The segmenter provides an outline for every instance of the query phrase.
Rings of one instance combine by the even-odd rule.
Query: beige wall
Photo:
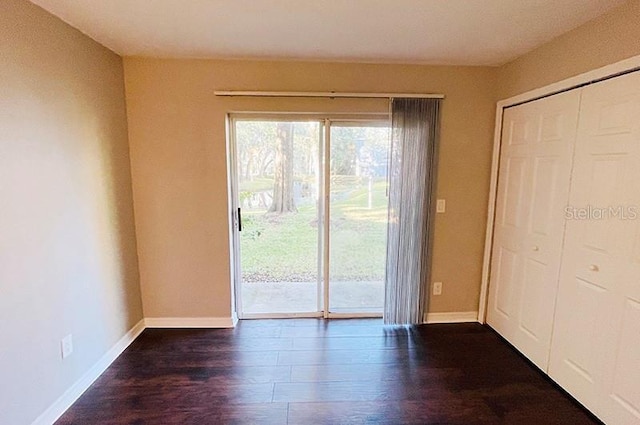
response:
[[[497,82],[497,99],[503,99],[571,77],[640,54],[640,0],[632,0],[606,14],[591,21],[569,32],[499,68]]]
[[[0,6],[0,246],[0,424],[28,425],[103,356],[142,316],[132,205],[122,62],[121,58],[32,4],[22,0],[1,0]],[[59,341],[67,334],[73,334],[74,354],[62,361]]]
[[[388,104],[383,100],[219,98],[212,93],[217,89],[253,90],[439,92],[446,95],[443,108],[438,196],[447,199],[447,213],[437,217],[435,241],[434,280],[444,281],[444,295],[432,299],[432,311],[476,311],[478,303],[494,115],[494,68],[442,67],[288,62],[267,62],[125,58],[125,75],[142,293],[145,317],[229,317],[231,309],[228,202],[225,133],[225,114],[230,111],[388,111]]]
[[[256,111],[385,112],[387,102],[374,100],[216,98],[212,92],[217,89],[276,90],[444,92],[438,197],[447,199],[447,214],[437,216],[433,279],[445,282],[444,295],[432,298],[431,312],[476,310],[479,291],[495,101],[640,54],[640,0],[634,0],[499,68],[195,60],[127,59],[121,58],[25,0],[0,1],[0,200],[0,341],[4,341],[0,354],[0,423],[27,424],[60,396],[144,315],[148,317],[229,317],[231,307],[225,131],[224,115],[230,111]],[[60,357],[60,339],[70,333],[74,336],[75,353],[63,362]],[[131,171],[127,138],[127,113],[129,122]],[[134,226],[132,197],[135,205],[137,230]]]

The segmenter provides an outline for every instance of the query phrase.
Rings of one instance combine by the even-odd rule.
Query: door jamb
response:
[[[237,202],[238,196],[236,184],[238,180],[236,163],[235,130],[234,121],[230,114],[226,114],[225,124],[226,128],[227,166],[227,181],[229,213],[229,239],[230,259],[231,313],[234,318],[242,319],[241,300],[241,291],[238,290],[239,286],[239,238],[237,234],[238,225]]]
[[[322,235],[323,239],[323,271],[322,275],[323,303],[323,316],[325,319],[329,318],[329,305],[330,299],[329,294],[330,288],[329,284],[330,270],[330,261],[328,261],[330,253],[330,215],[331,169],[330,165],[331,139],[330,134],[331,122],[327,117],[323,122],[323,148],[322,152],[323,174],[323,183],[322,187],[323,203],[323,213],[322,217],[323,229]]]

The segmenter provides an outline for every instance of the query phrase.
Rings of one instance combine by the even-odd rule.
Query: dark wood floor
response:
[[[430,325],[411,327],[384,327],[379,319],[341,320],[290,319],[279,320],[242,321],[236,329],[201,330],[147,329],[113,364],[57,423],[62,424],[451,424],[563,424],[594,424],[599,422],[547,379],[489,328],[478,324]]]

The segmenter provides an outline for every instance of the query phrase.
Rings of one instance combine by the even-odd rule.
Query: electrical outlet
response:
[[[70,334],[66,336],[61,340],[61,351],[62,357],[63,359],[69,356],[73,353],[73,344],[72,335]]]
[[[433,285],[433,295],[441,295],[442,293],[442,282],[434,282]]]
[[[436,212],[439,213],[445,213],[446,209],[446,200],[444,199],[437,199],[436,208]]]

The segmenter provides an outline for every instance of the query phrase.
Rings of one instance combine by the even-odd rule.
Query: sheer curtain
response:
[[[431,264],[431,251],[435,210],[435,191],[440,99],[391,99],[392,134],[389,176],[389,217],[385,288],[384,322],[388,324],[413,324],[422,323],[428,301],[428,293]]]

